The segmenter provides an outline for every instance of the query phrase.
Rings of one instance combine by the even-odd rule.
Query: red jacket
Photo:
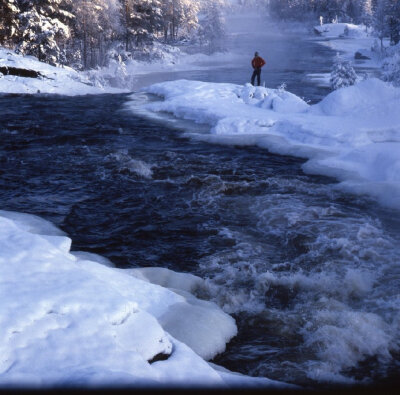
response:
[[[264,59],[259,56],[255,57],[254,57],[252,61],[252,67],[255,68],[259,68],[263,67],[266,63]]]

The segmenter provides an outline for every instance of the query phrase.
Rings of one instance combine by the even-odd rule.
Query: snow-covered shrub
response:
[[[357,75],[350,61],[343,60],[339,57],[336,57],[331,74],[330,81],[331,87],[335,90],[344,87],[350,86],[355,84],[357,80]]]
[[[287,87],[287,84],[284,82],[278,86],[277,89],[280,92],[285,92]]]
[[[400,47],[396,52],[394,52],[392,56],[387,57],[383,62],[383,76],[382,76],[384,81],[392,82],[395,86],[400,86]]]
[[[85,72],[81,74],[81,82],[85,83],[89,85],[101,88],[107,85],[107,81],[99,70],[91,69],[93,70],[88,70]]]

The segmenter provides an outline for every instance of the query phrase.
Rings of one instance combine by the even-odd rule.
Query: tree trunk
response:
[[[88,56],[87,39],[86,31],[84,32],[83,41],[83,57],[84,69],[87,69],[88,67],[88,61],[87,63]]]

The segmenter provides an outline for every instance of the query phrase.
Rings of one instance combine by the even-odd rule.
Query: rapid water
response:
[[[207,287],[202,297],[210,298],[235,317],[239,327],[239,334],[214,361],[234,371],[300,384],[318,386],[334,382],[399,382],[400,272],[399,213],[381,208],[368,198],[344,194],[335,189],[335,179],[305,175],[301,170],[302,160],[271,154],[259,148],[214,145],[186,138],[180,131],[126,111],[127,95],[105,95],[80,97],[30,96],[8,95],[0,97],[0,205],[2,209],[36,214],[52,221],[68,233],[73,240],[73,249],[93,252],[106,256],[120,267],[159,266],[196,274],[206,279]],[[312,42],[281,36],[267,42],[270,54],[285,46],[296,48],[300,71],[294,74],[289,66],[280,73],[264,72],[270,86],[278,86],[283,80],[299,94],[316,101],[326,92],[305,80],[305,75],[316,68],[329,69],[331,53]],[[215,81],[221,78],[236,83],[248,74],[238,66],[236,70],[192,71],[178,77]],[[312,63],[305,61],[311,52],[314,56]]]

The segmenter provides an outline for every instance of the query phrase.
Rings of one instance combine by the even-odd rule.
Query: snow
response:
[[[321,36],[324,40],[318,42],[322,45],[330,47],[334,51],[340,52],[344,59],[354,61],[355,52],[359,52],[370,59],[357,60],[357,64],[367,68],[378,68],[380,65],[380,57],[378,53],[372,51],[376,38],[368,31],[364,25],[356,25],[348,23],[329,23],[313,27]]]
[[[321,25],[314,26],[314,31],[318,33],[322,39],[318,39],[317,43],[321,45],[326,46],[337,52],[341,60],[351,62],[360,78],[364,75],[375,76],[379,73],[382,61],[382,56],[377,46],[377,40],[372,31],[367,29],[364,25],[356,25],[348,23],[329,23]],[[321,86],[328,87],[332,84],[329,83],[330,74],[309,74],[308,77],[312,80],[316,82]],[[362,59],[354,59],[357,52],[364,58]]]
[[[367,35],[365,31],[365,26],[361,25],[356,25],[348,23],[329,23],[318,26],[315,26],[315,28],[319,33],[325,37],[330,38],[337,38],[341,36],[344,37],[366,37]]]
[[[232,53],[215,53],[211,55],[200,53],[189,54],[176,48],[165,45],[160,58],[155,58],[150,62],[133,59],[121,60],[115,59],[111,60],[108,66],[94,71],[94,77],[105,83],[115,87],[127,87],[131,90],[137,90],[146,86],[151,82],[155,82],[174,79],[174,75],[178,75],[184,71],[191,71],[208,70],[211,64],[213,69],[222,68],[226,67],[227,62],[235,63],[242,58],[242,54]]]
[[[0,296],[2,303],[0,314],[0,386],[50,386],[55,385],[82,386],[116,385],[132,386],[189,385],[222,387],[244,385],[285,386],[267,379],[256,379],[227,372],[222,373],[199,356],[195,350],[209,358],[224,349],[226,342],[237,333],[234,320],[211,302],[198,300],[188,292],[193,284],[200,284],[202,280],[193,276],[156,269],[125,270],[109,267],[109,262],[94,254],[70,252],[71,240],[49,222],[33,215],[0,211]],[[185,284],[179,294],[161,286],[150,283],[149,279],[179,288],[178,279]],[[149,363],[158,353],[169,356],[167,360]],[[194,344],[195,352],[184,342]],[[146,277],[146,282],[136,277]]]
[[[354,86],[339,89],[325,97],[320,103],[310,106],[294,95],[285,91],[247,85],[222,84],[183,80],[160,83],[146,88],[146,92],[160,96],[165,100],[145,104],[145,110],[149,112],[168,112],[176,117],[209,125],[209,134],[191,133],[194,137],[211,142],[231,144],[254,145],[266,148],[272,152],[302,157],[310,159],[303,167],[306,172],[337,177],[341,182],[338,186],[355,193],[367,193],[389,207],[400,208],[400,180],[398,175],[400,166],[400,114],[398,110],[400,103],[400,90],[380,80],[372,78],[360,82]],[[135,111],[136,102],[132,100],[131,109]]]
[[[114,93],[121,92],[121,90],[100,86],[94,86],[83,73],[78,72],[69,67],[55,67],[45,63],[37,61],[36,57],[19,55],[8,49],[0,47],[0,68],[5,66],[38,71],[45,77],[35,78],[27,78],[9,75],[4,75],[0,72],[0,93],[7,93],[32,94],[40,93],[68,95],[69,96],[91,94]]]

